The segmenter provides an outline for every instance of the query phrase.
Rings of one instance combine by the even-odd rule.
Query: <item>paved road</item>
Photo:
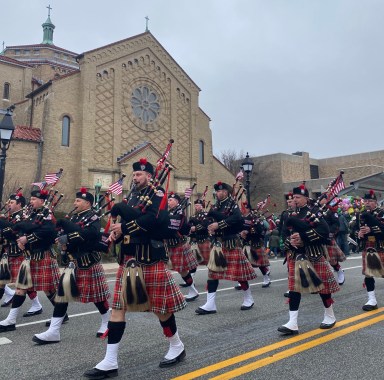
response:
[[[200,297],[176,316],[179,332],[186,347],[187,359],[179,365],[170,369],[161,369],[157,366],[169,347],[159,323],[153,315],[148,313],[137,313],[127,314],[127,328],[120,346],[119,361],[119,379],[232,379],[302,379],[321,380],[331,378],[339,380],[348,379],[384,379],[382,364],[384,321],[384,307],[375,312],[365,313],[360,308],[366,301],[366,291],[362,288],[361,259],[360,255],[352,255],[343,265],[346,281],[340,292],[335,295],[335,312],[339,322],[334,329],[327,331],[318,329],[323,313],[322,301],[318,295],[304,295],[299,314],[300,335],[291,338],[281,337],[276,329],[288,319],[288,307],[283,294],[287,287],[286,270],[279,258],[271,263],[272,283],[269,288],[261,289],[262,275],[258,270],[258,278],[252,282],[252,292],[255,299],[254,309],[240,312],[242,293],[233,289],[234,283],[221,281],[217,298],[218,314],[198,317],[193,310],[204,303],[206,298],[205,285],[207,272],[205,267],[199,268],[196,278],[197,287],[200,291]],[[45,298],[44,294],[39,293],[44,309],[43,314],[30,318],[19,318],[16,332],[0,333],[1,378],[11,378],[15,380],[56,379],[80,379],[85,370],[91,368],[104,357],[106,342],[95,338],[100,319],[93,305],[71,304],[69,310],[70,320],[62,329],[62,341],[58,344],[37,347],[31,340],[33,334],[45,331],[44,322],[51,317],[52,307]],[[384,305],[384,281],[379,279],[376,283],[379,304]],[[5,319],[9,309],[0,308],[0,318]],[[112,273],[108,277],[111,289],[113,289],[114,277]],[[30,308],[27,300],[21,313]],[[180,276],[175,273],[175,278],[179,282]]]

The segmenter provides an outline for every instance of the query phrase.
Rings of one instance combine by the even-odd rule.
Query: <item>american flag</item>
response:
[[[56,173],[47,173],[45,176],[45,181],[48,185],[52,185],[54,186],[59,180],[62,174],[63,170],[61,169]]]
[[[337,194],[345,188],[345,184],[343,180],[342,175],[339,175],[336,179],[335,183],[331,188],[329,191],[329,194],[332,196],[337,196]]]
[[[270,196],[268,193],[268,196],[263,200],[257,203],[256,208],[257,210],[261,210],[267,206],[270,200]]]
[[[44,181],[40,182],[35,182],[30,185],[39,187],[40,190],[44,189],[44,187],[48,184]]]
[[[244,177],[244,173],[242,169],[241,169],[238,173],[235,178],[236,180],[237,182],[237,180],[241,181]]]
[[[110,193],[118,195],[122,193],[123,189],[123,178],[125,177],[120,178],[120,179],[109,186],[108,190]]]
[[[191,186],[189,189],[188,187],[185,191],[184,197],[188,199],[191,197],[193,190],[193,189]]]

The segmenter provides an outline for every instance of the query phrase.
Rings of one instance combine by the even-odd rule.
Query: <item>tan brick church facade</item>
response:
[[[211,196],[213,184],[219,180],[232,183],[235,178],[213,155],[210,119],[199,106],[199,95],[200,89],[149,31],[81,54],[60,48],[53,44],[53,26],[49,16],[43,27],[44,35],[42,44],[17,46],[7,46],[0,56],[0,84],[4,93],[0,107],[4,110],[12,104],[16,105],[13,120],[17,127],[7,157],[5,196],[17,183],[25,186],[43,179],[45,174],[63,168],[64,174],[59,187],[67,199],[66,205],[72,202],[74,192],[82,185],[92,189],[99,180],[105,189],[123,173],[128,175],[123,188],[129,189],[132,162],[144,157],[155,163],[170,140],[175,139],[169,160],[174,167],[170,184],[171,189],[182,194],[192,183],[197,182],[195,196],[209,186]]]

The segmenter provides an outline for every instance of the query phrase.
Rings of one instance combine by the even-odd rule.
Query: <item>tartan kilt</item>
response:
[[[189,272],[189,271],[198,268],[198,263],[196,258],[192,251],[189,243],[184,243],[174,247],[168,247],[168,255],[172,266],[172,270],[173,270],[179,273]],[[170,263],[167,264],[170,265]]]
[[[227,263],[227,269],[222,272],[214,272],[210,270],[208,272],[208,279],[222,279],[232,281],[248,281],[256,278],[257,277],[254,269],[240,247],[237,247],[230,250],[222,247],[223,253],[226,259]]]
[[[367,249],[370,248],[376,248],[375,243],[370,243],[372,242],[367,241],[365,247],[365,248],[362,252],[362,274],[365,275],[366,269],[366,261]],[[384,251],[380,250],[381,251],[377,250],[377,252],[381,260],[382,265],[384,266]],[[380,276],[379,278],[381,278]]]
[[[328,262],[323,256],[318,261],[314,262],[310,261],[319,277],[322,281],[325,287],[317,293],[323,294],[327,294],[334,293],[340,290],[340,287],[337,282],[335,278],[333,273],[332,268]],[[288,262],[288,289],[291,291],[295,291],[295,260],[291,257]]]
[[[256,259],[255,262],[252,266],[257,268],[259,267],[266,266],[270,266],[269,258],[267,253],[263,247],[252,247],[251,245],[251,255],[252,253],[253,257],[257,257],[257,261]]]
[[[11,283],[14,282],[16,282],[19,270],[21,264],[24,259],[24,256],[22,255],[15,257],[9,257],[8,255],[8,264],[10,269],[11,275]]]
[[[82,303],[97,302],[102,302],[109,298],[110,296],[109,288],[107,283],[103,266],[99,262],[86,270],[82,269],[76,268],[75,273],[76,282],[79,292],[79,296],[78,301]]]
[[[149,311],[162,314],[177,312],[185,308],[187,304],[171,273],[167,268],[167,264],[162,261],[160,261],[150,265],[141,265],[145,282],[146,289],[149,297],[150,307]],[[127,261],[133,257],[130,256],[124,256],[124,264],[119,266],[116,276],[116,280],[113,299],[112,308],[117,310],[121,310],[123,309],[121,301],[122,294],[121,293],[123,277],[123,272]]]
[[[199,243],[198,242],[198,247],[202,256],[205,259],[199,264],[202,265],[207,265],[209,261],[210,251],[211,250],[210,241],[208,240],[203,241],[205,242]]]
[[[51,257],[51,253],[49,250],[44,252],[44,258],[40,260],[31,260],[30,264],[33,287],[30,289],[37,291],[45,291],[51,293],[55,293],[60,279],[60,274],[58,265],[57,260]]]
[[[336,242],[336,240],[332,238],[331,240],[331,244],[327,246],[328,256],[329,254],[329,261],[330,265],[337,265],[338,262],[342,262],[346,260],[346,256],[345,255]]]

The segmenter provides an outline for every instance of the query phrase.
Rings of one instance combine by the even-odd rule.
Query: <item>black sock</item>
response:
[[[104,301],[98,302],[93,303],[95,304],[95,305],[99,311],[101,315],[102,315],[108,312],[109,308],[109,304],[107,300]]]
[[[193,280],[191,275],[189,272],[186,276],[182,277],[182,278],[188,286],[191,286],[193,284]]]
[[[320,293],[320,296],[322,300],[323,304],[325,308],[329,308],[333,303],[333,299],[331,297],[331,293],[323,294]]]
[[[64,317],[67,311],[68,305],[68,303],[56,303],[54,307],[53,317],[55,317],[59,318]]]
[[[208,293],[212,293],[216,292],[219,284],[219,280],[214,280],[210,279],[208,280],[207,281],[207,289]]]
[[[365,277],[364,281],[366,286],[366,288],[368,292],[376,290],[375,289],[375,279],[372,277]]]
[[[175,334],[177,330],[175,317],[173,313],[166,321],[160,321],[160,323],[163,329],[164,335],[167,337],[171,337]]]
[[[292,291],[290,291],[289,294],[289,310],[292,311],[297,311],[299,308],[300,303],[301,299],[301,293]]]
[[[126,322],[113,322],[109,321],[108,324],[108,344],[116,344],[120,342],[125,330]]]
[[[12,304],[12,308],[17,308],[21,306],[24,302],[26,298],[26,295],[21,295],[15,294],[13,298]]]
[[[0,288],[0,300],[3,296],[5,291],[5,288]]]

